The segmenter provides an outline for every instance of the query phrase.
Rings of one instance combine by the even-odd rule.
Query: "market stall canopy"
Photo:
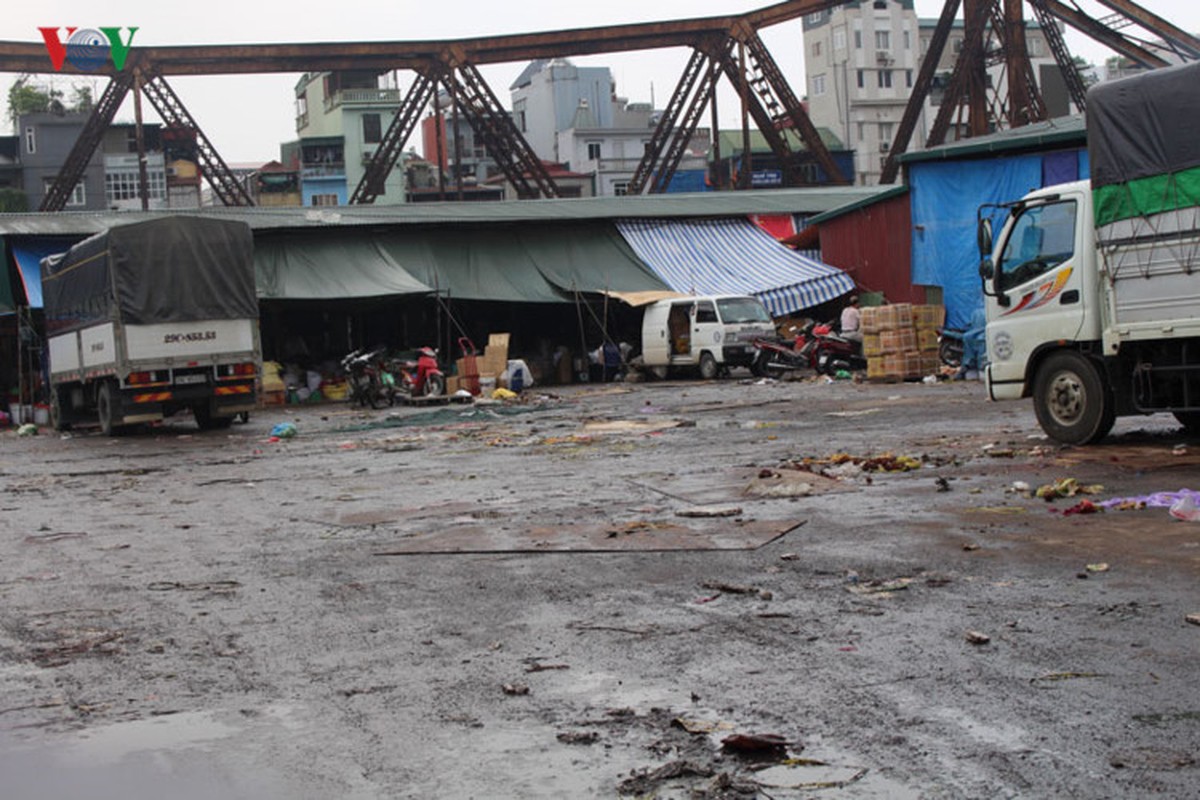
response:
[[[834,299],[853,290],[853,280],[841,270],[801,255],[780,244],[769,234],[745,218],[708,220],[626,220],[618,222],[618,229],[641,259],[647,263],[676,291],[692,294],[744,294],[757,296],[774,317],[784,316]]]
[[[569,302],[575,292],[596,293],[607,291],[664,291],[669,287],[644,264],[605,220],[541,225],[485,225],[468,228],[446,227],[393,231],[380,236],[380,247],[414,277],[442,294],[457,299],[529,302]]]
[[[326,232],[322,235],[259,236],[256,241],[254,255],[258,296],[262,299],[308,300],[313,299],[341,299],[429,293],[434,290],[407,272],[374,237],[360,233],[333,235]]]

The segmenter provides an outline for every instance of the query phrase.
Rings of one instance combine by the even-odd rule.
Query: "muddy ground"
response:
[[[1193,797],[1200,795],[1200,629],[1200,524],[1174,520],[1161,508],[1064,515],[1080,502],[1200,486],[1200,449],[1167,417],[1122,420],[1103,446],[1064,449],[1041,437],[1028,403],[988,404],[979,384],[756,383],[726,380],[552,389],[514,405],[356,411],[341,404],[268,410],[229,430],[199,434],[186,419],[110,439],[93,432],[0,438],[0,766],[5,798],[367,798],[760,797],[764,798]],[[1065,477],[1102,489],[1049,502],[1021,493]],[[279,422],[293,422],[297,436],[269,441]]]

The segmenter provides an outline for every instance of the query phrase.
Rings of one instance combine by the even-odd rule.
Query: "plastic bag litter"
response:
[[[1169,514],[1173,517],[1180,520],[1193,522],[1200,521],[1200,506],[1197,506],[1195,496],[1191,494],[1184,494],[1169,507]]]
[[[20,426],[17,430],[17,435],[22,437],[35,436],[38,434],[38,429],[36,425],[32,423],[28,423]]]
[[[502,387],[494,390],[491,394],[492,399],[503,400],[514,399],[518,396],[516,393]]]
[[[275,425],[271,432],[271,436],[277,438],[282,439],[295,437],[298,432],[294,424],[290,422],[282,422]]]

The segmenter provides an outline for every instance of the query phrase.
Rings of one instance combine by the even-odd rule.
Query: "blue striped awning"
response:
[[[744,217],[714,220],[624,220],[617,223],[618,229],[634,251],[675,291],[691,294],[747,294],[757,296],[774,317],[784,316],[839,297],[855,289],[853,280],[841,270],[797,253],[776,241],[773,237]]]

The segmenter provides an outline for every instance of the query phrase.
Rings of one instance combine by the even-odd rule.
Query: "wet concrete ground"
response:
[[[521,405],[354,411],[343,405],[269,410],[228,431],[199,434],[186,419],[116,438],[0,435],[0,765],[7,798],[618,797],[1191,797],[1200,795],[1200,625],[1200,524],[1172,520],[1163,508],[1064,515],[1076,502],[1200,487],[1200,448],[1166,417],[1123,420],[1102,446],[1063,449],[1041,437],[1028,404],[987,404],[979,384],[746,383],[730,380],[561,389]],[[1049,503],[1011,490],[1070,477],[1103,490]],[[750,760],[720,745],[733,735],[773,735],[783,742]],[[863,473],[831,456],[876,457],[890,452],[908,471]],[[273,426],[290,420],[299,435],[270,443]]]

